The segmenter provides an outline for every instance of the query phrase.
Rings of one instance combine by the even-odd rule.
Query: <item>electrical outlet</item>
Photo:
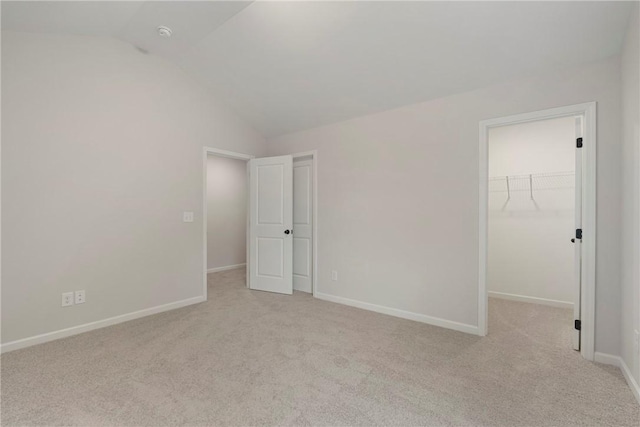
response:
[[[85,298],[85,290],[78,290],[80,291],[75,291],[75,304],[80,304],[85,303],[86,299]]]
[[[338,272],[335,270],[334,269],[331,273],[331,277],[333,281],[337,281],[338,279]]]
[[[72,292],[64,292],[66,293],[62,293],[62,307],[74,305],[74,293]]]
[[[194,222],[194,212],[190,211],[184,211],[183,214],[183,222]]]

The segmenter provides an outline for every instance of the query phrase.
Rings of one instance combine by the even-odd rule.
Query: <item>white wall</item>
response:
[[[208,243],[207,247],[208,269],[237,265],[246,263],[246,239],[247,217],[247,161],[210,155],[207,160],[207,239]]]
[[[616,354],[619,350],[620,300],[620,57],[614,57],[605,61],[503,84],[292,134],[268,139],[270,155],[318,149],[318,292],[471,325],[477,325],[478,277],[478,123],[485,119],[591,101],[598,101],[598,228],[596,350]],[[331,281],[331,273],[334,269],[339,271],[339,281]]]
[[[574,297],[574,247],[570,241],[575,229],[575,178],[568,175],[533,178],[533,200],[531,200],[529,179],[512,177],[530,174],[542,174],[573,173],[575,169],[575,118],[562,118],[493,128],[489,129],[489,177],[500,177],[490,181],[489,190],[488,257],[487,284],[490,292],[543,299],[549,304],[559,300],[571,307]],[[509,201],[506,185],[506,175],[511,176]]]
[[[202,295],[203,277],[203,145],[261,155],[265,144],[261,136],[214,100],[208,91],[187,77],[179,68],[156,56],[144,54],[129,45],[114,39],[2,32],[2,343]],[[61,308],[61,292],[86,289],[86,304]],[[195,223],[182,223],[182,211],[195,211]]]
[[[622,324],[621,332],[622,356],[626,364],[631,370],[636,380],[640,383],[640,351],[635,340],[635,331],[640,331],[640,213],[639,205],[640,193],[640,78],[640,53],[639,7],[637,3],[630,18],[622,59],[622,103],[623,109],[622,192],[622,222],[624,231],[622,235]]]

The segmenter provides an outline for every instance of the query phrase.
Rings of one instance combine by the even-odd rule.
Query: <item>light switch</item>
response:
[[[194,212],[190,211],[184,211],[183,214],[183,222],[194,222]]]

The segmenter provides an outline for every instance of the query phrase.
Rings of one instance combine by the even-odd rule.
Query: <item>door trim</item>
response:
[[[208,217],[207,204],[207,159],[209,155],[215,155],[215,156],[248,161],[256,157],[255,156],[247,154],[235,152],[204,146],[203,149],[203,189],[202,196],[203,216],[202,220],[203,224],[203,297],[206,302],[208,298],[207,275],[208,271],[207,265],[208,261],[207,256],[207,221]],[[248,242],[249,237],[247,232],[247,261],[249,258],[249,240]],[[247,230],[249,225],[249,220],[247,214]],[[247,275],[247,288],[249,284],[248,273]],[[249,196],[247,190],[247,201]],[[248,262],[245,267],[248,269]]]
[[[584,126],[582,201],[582,224],[585,235],[582,244],[581,321],[581,355],[588,360],[594,360],[595,330],[596,232],[596,102],[578,104],[485,120],[479,122],[479,272],[478,295],[478,335],[485,336],[488,332],[487,246],[488,242],[488,132],[490,128],[555,118],[582,115],[585,121]]]
[[[310,157],[312,162],[312,180],[313,178],[312,190],[313,194],[312,199],[313,206],[312,211],[312,246],[313,250],[312,265],[313,270],[312,275],[312,293],[313,297],[317,297],[318,279],[317,281],[318,263],[318,218],[318,178],[318,151],[316,150],[309,151],[292,154],[293,160]]]

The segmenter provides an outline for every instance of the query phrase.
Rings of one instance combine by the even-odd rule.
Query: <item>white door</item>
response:
[[[288,294],[292,294],[292,247],[293,209],[292,156],[280,156],[276,157],[253,159],[249,161],[250,185],[249,217],[250,222],[249,239],[249,285],[250,289]]]
[[[575,177],[575,234],[572,240],[574,243],[574,303],[574,320],[572,340],[572,345],[574,350],[580,350],[581,294],[581,274],[582,266],[581,262],[582,254],[582,158],[583,149],[580,147],[583,143],[583,117],[579,116],[575,118],[576,138]]]
[[[313,166],[311,160],[294,161],[293,170],[293,230],[293,288],[297,290],[312,293],[312,287],[313,265],[312,260],[312,231],[312,217],[313,213],[312,204],[313,196],[312,192],[313,184]]]

